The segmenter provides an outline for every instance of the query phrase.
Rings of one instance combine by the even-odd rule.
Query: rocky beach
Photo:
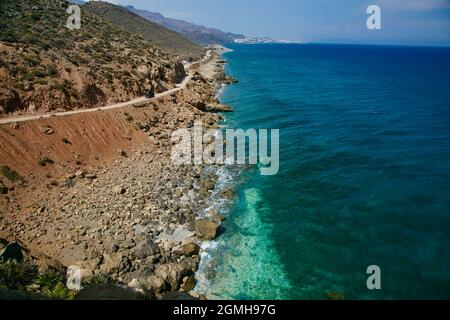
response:
[[[224,74],[223,47],[216,46],[211,48],[210,57],[200,64],[191,66],[192,77],[186,88],[168,96],[136,106],[65,117],[66,123],[72,124],[72,128],[61,127],[60,119],[51,118],[0,126],[2,150],[14,149],[9,160],[8,153],[2,154],[3,172],[14,172],[19,178],[10,180],[4,173],[0,182],[4,194],[0,195],[0,237],[3,241],[0,249],[16,240],[26,253],[27,259],[38,266],[41,272],[52,270],[65,274],[67,268],[80,268],[83,283],[87,284],[99,276],[107,278],[116,285],[120,285],[151,298],[161,298],[168,292],[190,292],[196,285],[196,273],[200,260],[202,242],[214,239],[220,230],[220,225],[224,217],[211,208],[210,202],[213,191],[227,198],[233,197],[233,190],[216,190],[218,176],[213,168],[205,166],[174,165],[171,160],[172,132],[181,128],[190,128],[196,120],[211,128],[217,128],[222,118],[219,112],[231,112],[231,107],[220,104],[215,95],[222,85],[235,82]],[[21,152],[41,154],[25,156],[23,163],[13,163],[14,156]],[[14,136],[28,136],[29,147],[15,141]],[[94,117],[101,117],[94,127],[91,122]],[[126,129],[115,133],[113,127]],[[55,147],[55,141],[64,141]],[[67,131],[73,129],[69,137]]]

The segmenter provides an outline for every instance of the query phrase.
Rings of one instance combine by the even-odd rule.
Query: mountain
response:
[[[240,34],[227,33],[220,30],[198,25],[181,20],[173,19],[164,17],[163,15],[145,10],[137,9],[132,6],[125,6],[128,10],[146,19],[166,28],[179,33],[194,42],[202,45],[217,44],[222,44],[233,43],[237,39],[245,38],[245,36]]]
[[[77,5],[81,5],[85,4],[85,1],[79,0],[70,0],[69,2]]]
[[[102,1],[93,1],[83,5],[82,8],[107,20],[125,31],[140,35],[156,47],[158,47],[173,55],[177,55],[187,60],[194,60],[200,58],[205,50],[198,45],[193,43],[178,33],[167,29],[157,24],[147,20],[123,7],[118,6]]]
[[[159,92],[168,88],[172,88],[184,78],[185,71],[180,60],[144,39],[141,35],[127,32],[117,26],[88,10],[82,10],[82,24],[80,29],[71,30],[66,26],[68,2],[61,0],[33,0],[30,6],[30,0],[0,0],[0,115],[16,112],[46,112],[54,110],[68,110],[101,106],[106,104],[124,101],[143,95],[151,85]]]
[[[299,43],[286,40],[279,40],[268,37],[255,37],[249,38],[245,38],[235,39],[235,43],[246,44],[286,44]]]

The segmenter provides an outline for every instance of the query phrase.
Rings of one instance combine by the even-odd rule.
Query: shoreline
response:
[[[110,116],[113,122],[123,122],[123,111],[130,126],[139,131],[138,136],[125,141],[137,140],[129,150],[121,150],[100,165],[94,161],[91,166],[78,165],[71,168],[53,154],[55,164],[46,167],[59,167],[54,174],[42,172],[43,177],[26,174],[28,185],[20,186],[7,182],[7,187],[11,190],[6,197],[0,198],[0,207],[5,208],[0,227],[0,237],[10,241],[17,240],[30,254],[30,260],[38,264],[42,261],[34,257],[43,255],[53,262],[42,266],[42,270],[51,269],[60,262],[65,268],[75,266],[81,269],[83,283],[99,275],[107,275],[115,282],[155,298],[161,298],[165,293],[173,291],[190,292],[196,285],[195,275],[200,262],[200,252],[199,241],[208,241],[214,238],[223,218],[219,213],[209,210],[207,215],[199,213],[208,210],[210,198],[217,182],[217,176],[204,166],[190,167],[173,167],[170,161],[170,131],[200,119],[212,127],[216,126],[222,118],[217,112],[231,110],[222,106],[215,98],[223,83],[230,83],[231,79],[224,75],[222,54],[226,49],[214,47],[215,53],[202,66],[193,66],[193,75],[188,84],[187,88],[139,108],[130,107],[123,110],[102,111],[94,114]],[[62,121],[53,117],[9,127],[5,130],[26,130],[30,127]],[[81,114],[67,116],[68,123],[77,119],[83,124],[86,120]],[[60,127],[54,125],[52,136],[59,134]],[[40,185],[50,176],[52,180],[46,187]],[[151,146],[141,137],[149,137]],[[149,109],[156,115],[147,115]]]

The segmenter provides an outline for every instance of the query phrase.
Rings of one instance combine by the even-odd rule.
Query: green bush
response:
[[[0,261],[0,286],[3,286],[9,289],[15,290],[22,289],[31,284],[37,275],[37,268],[33,265],[28,264],[24,263],[10,262],[4,262]]]
[[[50,272],[46,272],[48,273],[39,274],[35,280],[34,280],[33,284],[39,288],[37,291],[51,298],[58,299],[73,299],[74,293],[70,290],[64,285],[65,279],[63,276]]]
[[[34,280],[34,284],[38,285],[40,288],[45,289],[51,289],[55,287],[56,285],[64,280],[63,277],[60,276],[54,273],[48,272],[46,273],[41,274]]]
[[[74,298],[75,295],[73,291],[69,290],[66,286],[61,283],[56,284],[53,288],[52,288],[44,290],[43,291],[42,293],[53,299],[70,300]]]

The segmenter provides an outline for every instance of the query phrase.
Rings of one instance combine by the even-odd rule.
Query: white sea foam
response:
[[[264,224],[259,215],[268,209],[263,206],[260,190],[251,188],[244,191],[245,209],[239,216],[233,218],[234,226],[234,231],[215,241],[203,245],[202,260],[198,274],[198,284],[194,291],[205,295],[210,299],[281,299],[285,298],[291,287],[288,279],[270,236],[270,225]]]

